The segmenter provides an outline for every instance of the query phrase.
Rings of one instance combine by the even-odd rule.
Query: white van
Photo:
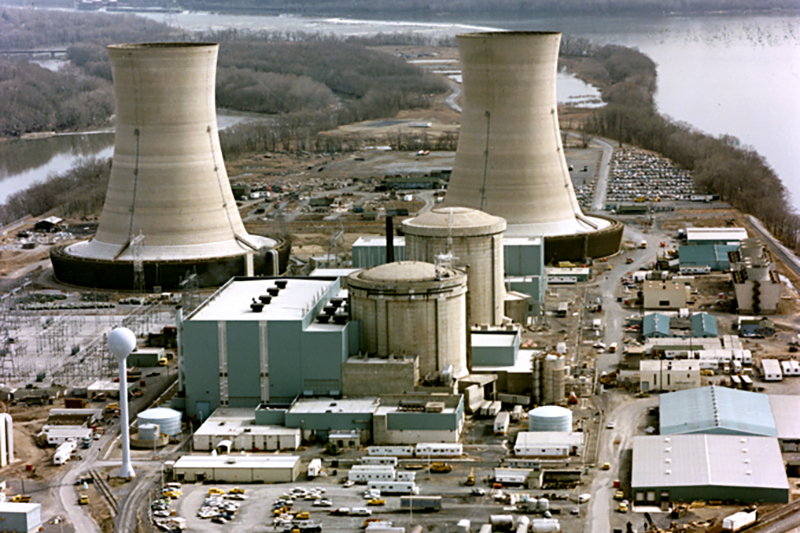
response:
[[[361,508],[355,507],[350,510],[350,516],[369,516],[373,513],[370,509],[366,508]]]

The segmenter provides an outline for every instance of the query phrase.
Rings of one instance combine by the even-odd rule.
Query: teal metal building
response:
[[[517,361],[517,356],[520,346],[520,331],[496,330],[498,331],[475,331],[471,332],[472,362],[473,367],[493,366],[514,366]]]
[[[367,269],[382,265],[386,263],[386,236],[362,236],[357,239],[352,248],[352,263],[354,268]],[[393,240],[394,260],[399,261],[405,260],[405,238],[396,236]]]
[[[648,339],[654,337],[670,337],[670,316],[660,313],[651,313],[644,316],[642,323],[643,338]]]
[[[739,250],[740,246],[738,243],[732,244],[722,244],[707,243],[703,244],[680,245],[678,250],[679,254],[680,267],[699,267],[708,266],[713,271],[724,271],[729,269],[728,251],[732,251]]]
[[[716,317],[707,313],[695,313],[690,318],[692,337],[699,338],[712,338],[718,336],[718,331]]]
[[[777,431],[768,395],[723,387],[711,386],[674,392],[661,395],[659,414],[661,435],[694,434],[746,435],[772,437],[777,437]]]
[[[338,278],[233,278],[180,323],[180,378],[185,397],[183,406],[189,416],[205,419],[219,406],[255,407],[264,402],[288,404],[299,396],[339,395],[342,389],[341,366],[349,355],[357,354],[361,347],[360,321],[348,321],[343,309],[331,304],[340,304],[340,282]]]

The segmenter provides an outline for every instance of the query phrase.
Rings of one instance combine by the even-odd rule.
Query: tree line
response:
[[[639,51],[613,45],[601,46],[573,43],[575,47],[566,47],[577,56],[565,58],[578,76],[601,87],[602,96],[607,105],[593,112],[584,127],[590,132],[654,151],[693,171],[695,187],[699,192],[716,194],[744,213],[752,215],[761,220],[774,236],[795,251],[800,251],[800,219],[791,204],[789,191],[763,157],[751,148],[739,146],[738,140],[729,135],[713,136],[699,131],[688,124],[675,121],[658,113],[654,101],[656,86],[656,67],[653,61]]]

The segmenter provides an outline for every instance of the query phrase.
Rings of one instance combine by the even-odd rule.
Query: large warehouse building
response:
[[[789,503],[789,485],[777,439],[764,437],[747,437],[727,435],[634,436],[631,487],[634,504],[661,505],[671,502],[689,502],[697,500],[730,500],[745,503],[762,502]]]
[[[180,482],[201,482],[206,481],[226,483],[286,483],[295,481],[301,473],[301,462],[299,456],[263,455],[246,455],[237,454],[212,456],[185,455],[176,461],[173,467],[175,479]]]

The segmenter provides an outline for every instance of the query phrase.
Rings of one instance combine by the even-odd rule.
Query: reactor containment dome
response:
[[[564,153],[558,122],[556,90],[557,61],[561,34],[556,32],[490,32],[457,35],[462,71],[464,101],[458,147],[444,205],[470,207],[505,218],[508,224],[505,235],[513,237],[543,237],[545,241],[545,261],[574,260],[611,255],[619,250],[623,228],[621,223],[607,218],[583,215],[576,198]]]
[[[91,240],[56,248],[51,253],[55,276],[60,281],[82,286],[117,289],[175,289],[188,273],[196,273],[200,286],[219,286],[235,275],[259,273],[272,274],[278,272],[278,243],[273,239],[248,234],[243,225],[228,179],[218,136],[215,102],[215,86],[218,45],[205,43],[146,43],[113,45],[108,47],[116,97],[116,130],[113,163],[105,202],[96,236]]]

